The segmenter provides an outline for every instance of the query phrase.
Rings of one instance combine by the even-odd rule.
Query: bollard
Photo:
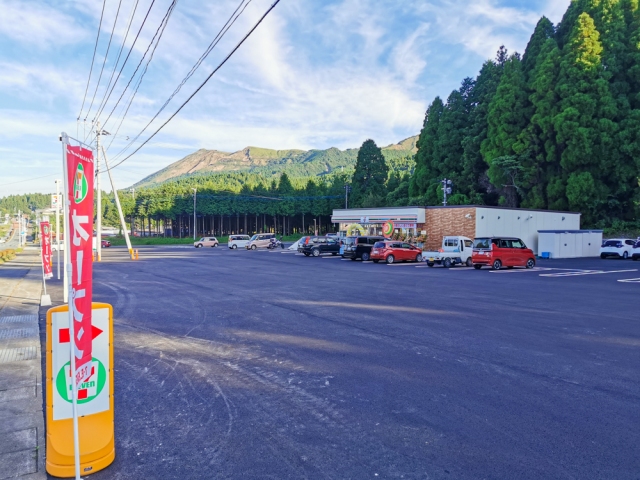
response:
[[[139,258],[139,250],[137,249],[135,251],[135,255],[137,261]]]

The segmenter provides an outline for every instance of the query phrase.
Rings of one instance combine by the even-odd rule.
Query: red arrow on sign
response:
[[[59,343],[66,343],[70,342],[70,333],[69,328],[63,328],[59,330]],[[93,325],[92,326],[92,340],[99,336],[104,331]]]

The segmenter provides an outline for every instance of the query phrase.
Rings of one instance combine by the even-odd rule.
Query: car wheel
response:
[[[337,256],[338,254],[339,253],[332,252],[333,257],[334,256]]]
[[[373,260],[373,263],[377,263],[375,264],[379,263],[379,260]]]
[[[351,257],[350,260],[354,261],[357,259],[355,257]]]
[[[445,268],[450,268],[452,264],[451,259],[446,257],[442,263]]]
[[[638,261],[640,257],[634,256],[632,258],[633,261]]]
[[[306,252],[304,252],[304,255],[308,257],[309,255],[310,257],[310,254]]]
[[[315,257],[319,257],[320,256],[320,252],[319,249],[313,249],[312,251],[312,255]]]
[[[601,254],[600,257],[601,259],[605,259],[606,257],[606,255],[605,254]]]
[[[415,262],[422,262],[422,255],[420,254],[418,254],[415,259]]]
[[[218,246],[218,243],[216,243],[211,247],[214,248]]]
[[[395,259],[393,255],[388,255],[386,259],[386,263],[388,264],[392,264],[394,263]]]
[[[469,267],[473,266],[473,262],[471,257],[469,257],[466,261],[466,266]]]
[[[429,262],[427,263],[428,267],[434,267],[434,263]]]
[[[530,259],[527,260],[526,267],[527,269],[531,269],[535,267],[535,260],[530,258]]]
[[[482,268],[482,265],[473,265],[476,270],[478,270]]]
[[[232,249],[237,249],[238,248],[236,244],[235,243],[232,247]]]
[[[197,247],[195,248],[200,248],[204,245],[201,244],[199,244],[195,246]]]
[[[251,250],[256,250],[257,246],[256,248],[256,245],[252,245],[251,248]]]
[[[626,252],[623,252],[622,258],[626,260],[627,258],[628,260],[628,252],[624,251]]]
[[[492,269],[495,270],[499,270],[502,266],[502,262],[499,260],[495,260],[492,265]]]
[[[363,261],[368,261],[370,257],[369,253],[365,252],[363,254],[362,252],[361,259]]]

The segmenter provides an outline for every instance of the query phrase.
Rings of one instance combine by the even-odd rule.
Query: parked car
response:
[[[348,258],[352,260],[360,259],[363,261],[368,261],[371,256],[371,251],[375,243],[386,240],[382,237],[378,236],[360,236],[358,237],[345,237],[345,243],[344,250],[342,254],[342,258]]]
[[[463,264],[469,267],[472,267],[473,241],[465,236],[443,236],[441,248],[437,251],[428,251],[423,253],[423,258],[429,267],[433,267],[435,264],[442,265],[446,268],[459,264]]]
[[[311,256],[317,257],[325,253],[330,253],[333,255],[338,255],[340,248],[339,242],[330,237],[308,237],[302,245],[301,252],[306,256]]]
[[[233,249],[241,248],[245,248],[249,242],[251,238],[249,235],[230,235],[228,242],[228,248]]]
[[[275,239],[275,233],[263,233],[259,234],[256,234],[251,237],[249,241],[244,248],[254,250],[258,248],[265,248],[269,246],[271,239]]]
[[[197,248],[208,247],[217,247],[218,245],[218,241],[216,237],[203,237],[195,242],[194,241],[194,246]]]
[[[299,239],[297,247],[297,251],[300,253],[303,253],[303,248],[305,244],[309,242],[310,236],[304,236]]]
[[[635,262],[636,261],[640,260],[640,240],[638,240],[635,244],[632,251],[632,258]]]
[[[632,257],[632,250],[637,241],[630,239],[609,239],[604,241],[600,249],[600,258],[603,259],[610,257],[626,259]]]
[[[370,258],[375,264],[381,261],[385,261],[388,264],[405,261],[412,262],[422,262],[422,249],[404,242],[394,241],[378,241],[373,246]]]
[[[111,246],[111,242],[107,240],[102,240],[101,243],[101,247],[103,248],[107,248]]]
[[[485,266],[491,266],[492,269],[498,270],[504,266],[508,268],[519,267],[525,267],[529,269],[535,267],[535,256],[532,250],[527,247],[521,239],[510,237],[491,237],[489,238],[478,238],[474,239],[472,261],[475,269],[479,269]]]

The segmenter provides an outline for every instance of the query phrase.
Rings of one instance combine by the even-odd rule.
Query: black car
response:
[[[637,261],[639,261],[640,259],[640,240],[638,241],[637,241],[633,247],[632,252],[632,260]]]
[[[338,255],[340,248],[339,242],[330,237],[311,236],[307,238],[305,242],[299,247],[299,251],[306,256],[311,256],[317,257],[325,253],[330,253],[333,255]]]
[[[377,242],[385,240],[384,237],[376,236],[360,236],[358,237],[346,237],[344,240],[345,245],[344,247],[343,258],[348,258],[352,260],[360,259],[367,262],[370,258],[373,245]]]

